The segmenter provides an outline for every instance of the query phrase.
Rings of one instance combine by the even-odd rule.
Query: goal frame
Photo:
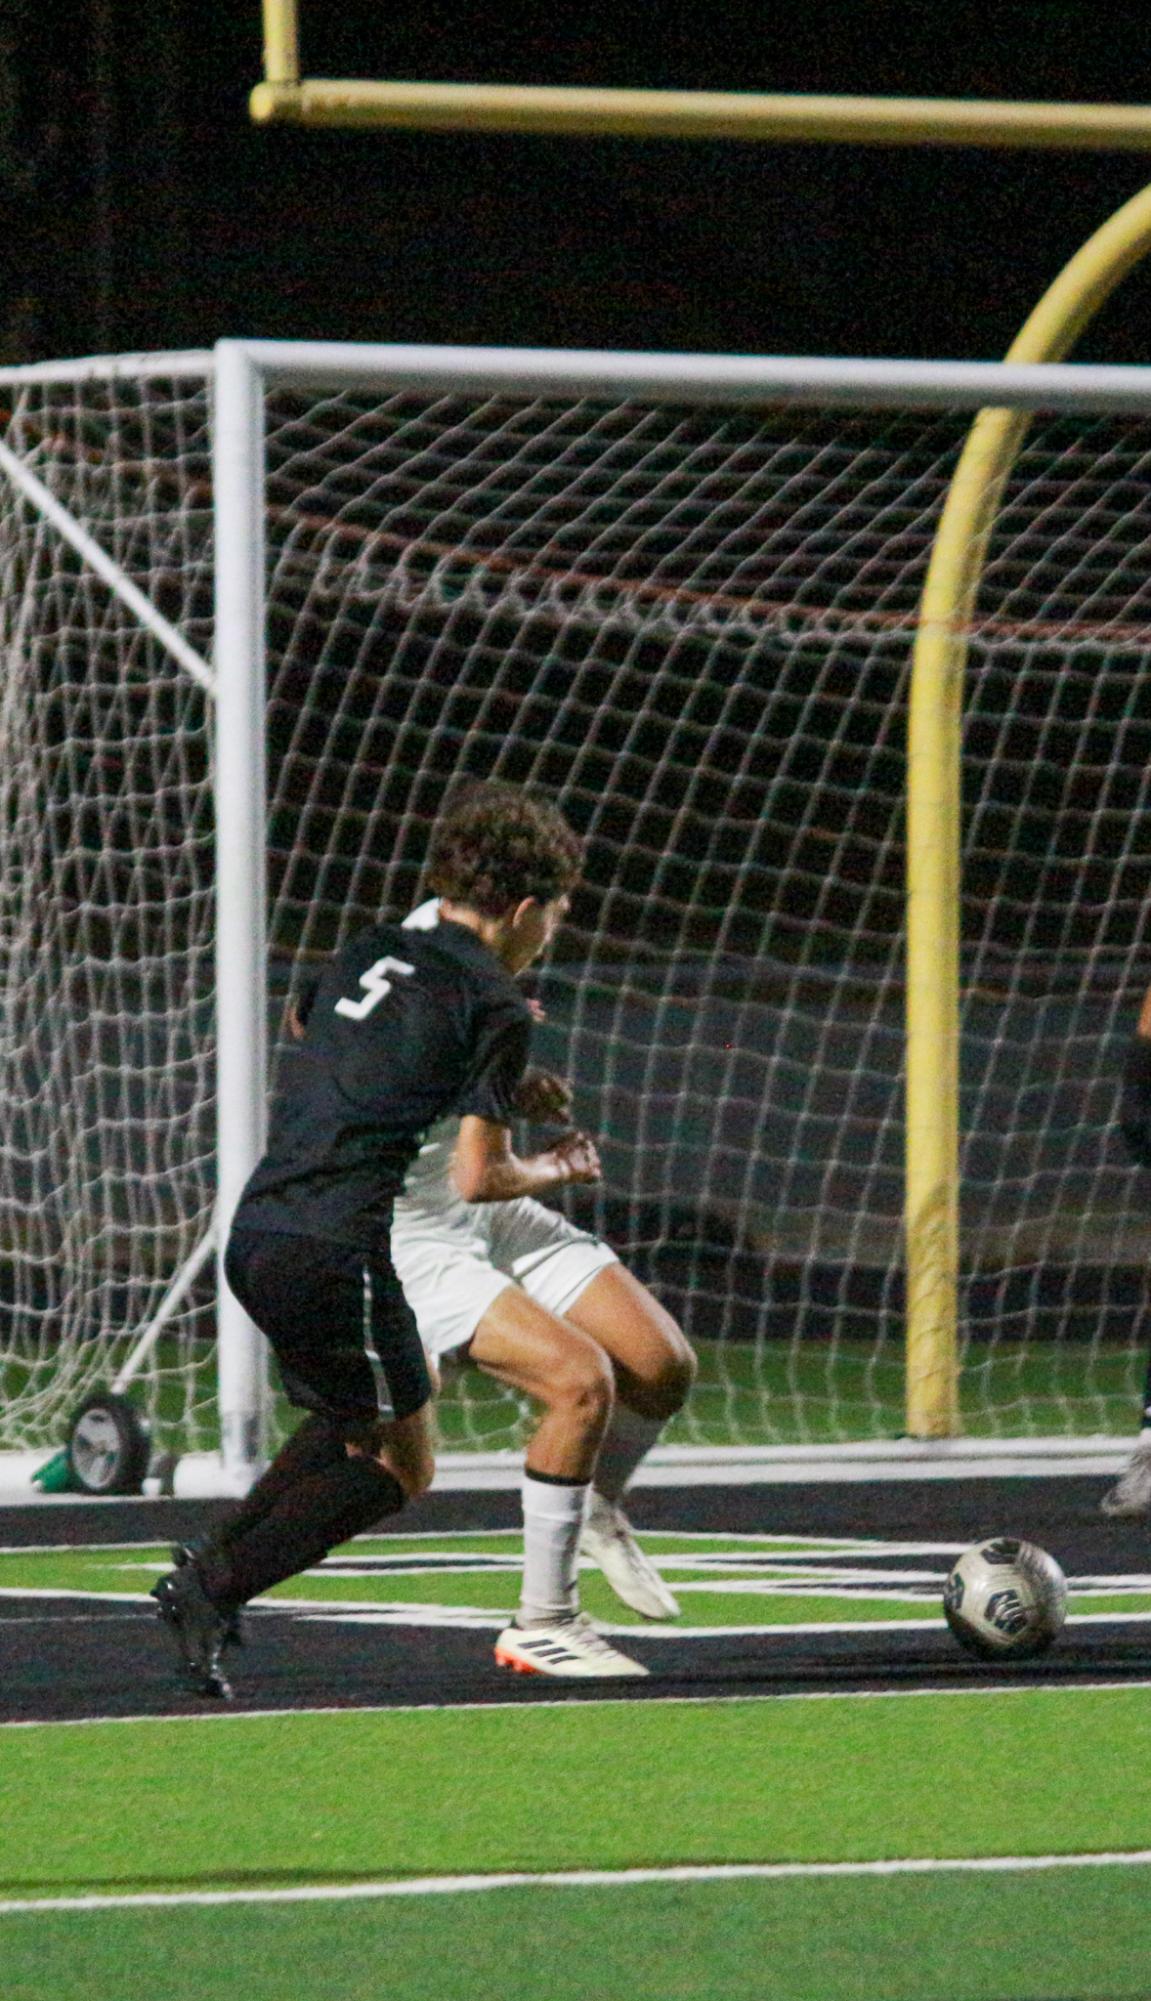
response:
[[[0,371],[5,384],[142,376],[198,376],[210,383],[215,520],[215,640],[212,667],[199,660],[146,599],[132,609],[184,666],[212,689],[216,712],[214,778],[217,852],[229,865],[215,870],[217,1038],[216,1140],[218,1187],[213,1233],[218,1260],[240,1191],[265,1144],[268,1077],[266,922],[267,828],[265,815],[266,723],[264,403],[269,389],[515,393],[625,398],[654,403],[690,398],[717,405],[790,404],[827,407],[1029,411],[1052,408],[1085,414],[1151,415],[1151,372],[1125,366],[776,358],[225,339],[206,352],[98,358]],[[265,1346],[222,1280],[218,1290],[220,1459],[199,1485],[203,1492],[240,1493],[249,1485],[264,1457],[269,1401]],[[938,770],[912,755],[908,768],[920,836],[952,841]],[[127,602],[134,587],[71,515],[54,525]],[[0,447],[0,474],[46,512],[34,475]],[[925,1139],[913,1118],[907,1119],[907,1181],[913,1181]],[[161,1316],[187,1277],[175,1273]],[[954,1059],[953,1048],[935,1052],[943,1072]]]
[[[221,812],[246,846],[244,871],[227,870],[220,911],[221,993],[229,1002],[219,1019],[221,1095],[220,1167],[221,1235],[232,1203],[263,1144],[265,967],[251,940],[263,937],[264,828],[251,806],[262,794],[264,689],[262,523],[262,414],[265,387],[478,392],[502,388],[528,394],[603,395],[659,402],[685,396],[734,405],[766,401],[862,407],[933,407],[1135,413],[1151,409],[1151,380],[1140,368],[1057,364],[911,363],[420,346],[222,341],[216,348],[218,672],[229,688],[228,767],[220,766]],[[926,1131],[913,1111],[906,1124],[907,1189],[921,1187],[925,1152],[937,1187],[940,1155],[952,1162],[949,1202],[957,1210],[958,1111],[955,1091],[938,1092],[932,1080],[952,1074],[956,1053],[947,1023],[958,1012],[957,962],[950,969],[932,956],[927,1023],[912,979],[908,984],[908,1035],[918,1046],[921,1101],[933,1108],[934,1131]],[[221,1417],[226,1479],[241,1480],[252,1440],[259,1438],[258,1391],[260,1369],[246,1321],[221,1285]],[[945,766],[960,756],[955,719],[942,730],[941,751],[924,758],[921,735],[909,758],[908,811],[917,828],[915,850],[956,848],[955,786]],[[936,1378],[952,1377],[941,1402],[956,1410],[954,1344],[938,1355],[938,1280],[925,1328],[915,1325],[916,1302],[909,1302],[908,1347]],[[922,1259],[922,1215],[908,1198],[905,1224],[910,1264]],[[909,876],[908,934],[924,931],[923,883]],[[912,708],[922,715],[925,675],[912,669]],[[939,982],[952,980],[951,1009],[939,1007]],[[951,875],[954,897],[960,885],[957,864]]]

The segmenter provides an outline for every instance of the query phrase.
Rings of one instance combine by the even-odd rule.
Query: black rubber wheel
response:
[[[97,1391],[86,1398],[73,1416],[67,1444],[69,1467],[75,1489],[95,1495],[140,1494],[149,1460],[150,1446],[149,1430],[126,1398],[114,1393]]]

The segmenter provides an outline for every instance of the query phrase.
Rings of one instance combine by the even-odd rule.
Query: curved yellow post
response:
[[[945,1437],[959,1430],[957,1342],[960,801],[960,737],[967,636],[997,509],[1029,423],[1028,413],[986,408],[975,418],[951,485],[935,538],[913,656],[908,753],[908,884],[906,1226],[907,1284],[907,1431],[914,1437]],[[1008,362],[1061,361],[1115,286],[1151,247],[1151,188],[1144,189],[1113,215],[1067,264],[1033,311],[1008,352]]]

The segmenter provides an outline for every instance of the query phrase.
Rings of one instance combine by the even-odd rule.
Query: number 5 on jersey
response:
[[[392,974],[407,977],[414,975],[415,967],[390,956],[378,960],[361,975],[359,984],[366,989],[364,996],[357,1000],[342,998],[336,1002],[334,1011],[341,1016],[359,1021],[364,1020],[392,990],[394,982],[388,975]]]

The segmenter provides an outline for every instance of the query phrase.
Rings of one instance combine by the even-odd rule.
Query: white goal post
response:
[[[575,1204],[677,1311],[706,1355],[700,1392],[678,1435],[693,1447],[891,1436],[902,1408],[903,824],[908,667],[930,541],[972,412],[988,403],[1037,413],[993,541],[971,639],[963,969],[964,1424],[995,1435],[1119,1430],[1143,1375],[1140,1269],[1150,1247],[1145,1194],[1114,1135],[1118,1053],[1151,966],[1139,832],[1151,754],[1151,635],[1140,497],[1151,455],[1151,380],[1140,370],[221,341],[212,353],[125,356],[0,371],[6,408],[0,451],[0,997],[0,1448],[46,1451],[92,1388],[127,1383],[173,1451],[210,1451],[216,1489],[242,1491],[266,1450],[271,1416],[263,1345],[210,1266],[259,1149],[290,985],[355,923],[415,900],[428,827],[452,777],[489,771],[549,788],[588,837],[588,882],[544,980],[546,1057],[573,1065],[579,1115],[604,1141],[604,1188]],[[459,1390],[444,1409],[448,1443],[507,1446],[519,1435],[515,1405]]]

